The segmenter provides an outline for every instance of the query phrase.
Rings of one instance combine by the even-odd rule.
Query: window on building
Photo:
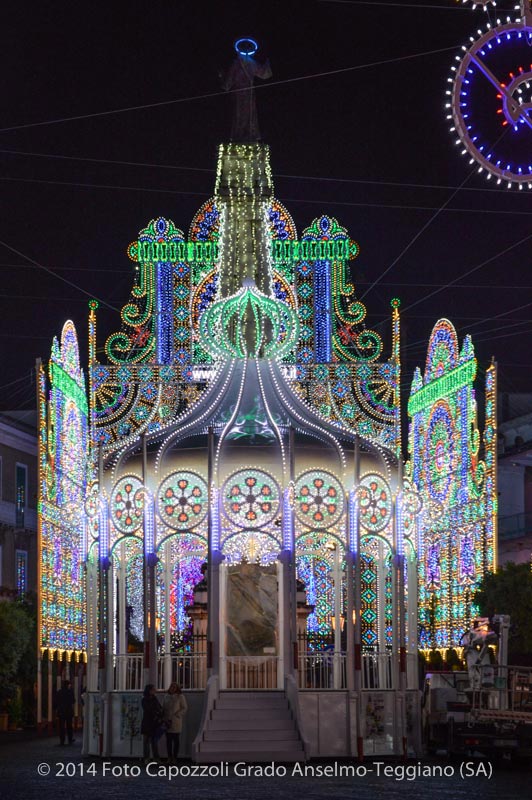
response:
[[[27,466],[22,464],[17,463],[16,468],[16,519],[15,523],[16,527],[24,527],[24,510],[26,505],[27,491]]]
[[[27,591],[27,551],[20,550],[16,550],[15,558],[16,570],[16,580],[17,594],[21,596],[25,595]]]

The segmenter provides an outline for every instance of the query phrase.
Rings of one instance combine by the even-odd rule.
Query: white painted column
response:
[[[219,624],[218,647],[218,660],[213,652],[214,660],[219,662],[220,689],[226,689],[228,681],[227,676],[226,637],[226,611],[227,577],[227,568],[225,564],[219,562],[217,566],[218,582],[219,611],[218,616]]]
[[[171,594],[170,589],[173,576],[172,574],[171,551],[171,541],[167,540],[164,545],[164,581],[165,603],[165,614],[164,625],[165,639],[163,679],[164,686],[162,688],[167,690],[172,680],[171,633],[171,619],[170,598]]]
[[[115,687],[115,677],[114,673],[115,665],[115,597],[114,574],[115,574],[112,557],[106,572],[107,594],[106,640],[106,686],[107,692],[113,691]]]
[[[117,572],[118,584],[118,640],[117,655],[121,656],[118,660],[118,687],[121,691],[126,689],[127,661],[128,648],[127,635],[127,622],[126,606],[127,602],[126,587],[126,556],[125,543],[121,541],[119,555],[119,563]]]
[[[37,725],[39,729],[42,722],[42,660],[42,655],[40,652],[37,659]]]
[[[408,609],[407,632],[407,652],[410,662],[407,666],[407,688],[412,689],[418,689],[418,660],[417,656],[418,648],[417,636],[418,620],[418,564],[414,554],[408,560]]]
[[[334,629],[334,644],[333,667],[333,685],[334,689],[341,689],[341,584],[341,554],[339,545],[336,541],[333,553],[333,574],[334,608],[334,618],[335,622]]]
[[[386,648],[385,592],[386,574],[387,571],[386,566],[387,550],[382,540],[379,540],[378,547],[378,562],[376,566],[377,584],[377,630],[378,640],[377,663],[379,686],[380,690],[388,688],[388,682],[387,678],[388,670],[388,654]]]
[[[48,658],[47,681],[47,688],[48,692],[47,703],[47,719],[50,727],[53,726],[53,722],[54,718],[53,713],[53,659],[54,657],[52,652],[48,649],[47,660]]]
[[[364,757],[364,741],[361,718],[363,698],[362,663],[362,640],[361,631],[362,627],[361,606],[361,538],[359,504],[357,498],[351,508],[354,515],[350,527],[350,544],[353,554],[354,586],[354,610],[355,614],[354,639],[354,687],[356,695],[356,703],[350,703],[350,713],[356,713],[355,727],[356,731],[356,753],[360,762]],[[360,444],[358,436],[355,441],[354,462],[354,477],[355,493],[358,493],[360,478]]]
[[[279,647],[277,655],[277,688],[281,688],[284,686],[285,660],[288,655],[285,650],[285,638],[284,634],[285,622],[285,614],[284,571],[282,562],[277,559],[276,564],[278,595],[278,618],[277,622]]]

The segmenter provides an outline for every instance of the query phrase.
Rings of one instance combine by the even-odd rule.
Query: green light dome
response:
[[[247,279],[241,289],[232,296],[217,301],[202,314],[199,326],[203,346],[215,357],[229,357],[244,358],[248,356],[282,357],[295,346],[299,333],[299,320],[292,308],[280,300],[264,295],[251,280]]]

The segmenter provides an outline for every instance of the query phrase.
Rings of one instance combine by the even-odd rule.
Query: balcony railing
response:
[[[114,656],[114,682],[113,689],[123,691],[140,691],[144,689],[144,673],[143,654],[126,654]]]
[[[270,690],[279,688],[278,666],[279,662],[278,656],[229,656],[221,660],[225,663],[225,688],[235,690]]]
[[[332,651],[308,652],[299,656],[299,688],[324,690],[333,689],[345,689],[347,685],[347,658],[345,653],[336,653]],[[390,651],[371,653],[364,653],[362,657],[362,688],[366,690],[390,690],[396,688],[398,664],[398,655],[395,659]],[[409,652],[406,662],[406,689],[418,689],[417,654]]]
[[[325,651],[303,654],[299,655],[299,689],[346,689],[346,654]]]
[[[205,689],[207,680],[207,660],[205,652],[195,652],[179,655],[174,654],[160,657],[158,661],[158,669],[157,686],[158,690],[167,690],[170,684],[175,682],[185,691]]]
[[[222,661],[222,671],[225,676],[225,688],[237,690],[270,690],[282,687],[282,678],[279,674],[279,657],[267,655],[258,657],[246,656],[225,657]],[[327,651],[300,653],[298,660],[298,685],[301,690],[341,690],[347,688],[347,653]],[[160,656],[157,663],[157,691],[166,691],[172,682],[178,683],[184,691],[204,690],[207,682],[207,659],[206,652],[189,653]],[[397,688],[398,657],[389,652],[364,653],[362,657],[362,690],[389,690]],[[134,692],[143,691],[146,678],[143,654],[113,655],[112,690]],[[417,654],[409,652],[406,663],[406,689],[418,689]],[[98,656],[89,656],[87,690],[98,691]]]

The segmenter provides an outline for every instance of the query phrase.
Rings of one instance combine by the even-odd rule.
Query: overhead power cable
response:
[[[13,150],[4,148],[0,149],[0,153],[6,155],[42,158],[70,161],[77,161],[98,164],[179,171],[185,171],[216,174],[215,168],[210,168],[123,160],[95,158],[60,154]],[[273,172],[274,179],[305,181],[311,181],[321,183],[340,183],[381,187],[392,187],[396,188],[450,191],[458,187],[445,184],[427,184],[398,181],[387,181],[358,178],[286,174]],[[503,194],[508,197],[508,189],[492,187],[487,184],[477,187],[461,186],[462,191],[472,193],[482,193]],[[526,193],[514,193],[514,198],[520,198],[527,197]]]
[[[97,112],[11,126],[0,129],[0,133],[64,123],[108,116],[124,113],[173,105],[200,100],[208,99],[225,95],[249,91],[248,87],[223,91],[219,91],[181,98],[108,110]],[[260,84],[254,87],[255,91],[267,88],[352,72],[416,59],[447,52],[457,50],[457,44],[452,46],[372,62],[290,78]]]
[[[458,6],[450,6],[438,4],[417,3],[415,4],[407,2],[390,2],[387,0],[318,0],[318,2],[342,5],[349,5],[356,6],[361,5],[365,6],[386,7],[409,8],[417,10],[421,9],[442,10],[450,10],[454,11],[458,10],[469,11],[473,10],[472,7]]]
[[[2,240],[0,240],[0,244],[12,252],[27,260],[37,268],[51,275],[66,284],[81,292],[91,299],[96,299],[103,305],[115,311],[119,311],[119,309],[100,298],[89,292],[74,282],[57,273],[53,270],[41,264],[34,259]]]
[[[463,278],[467,277],[482,268],[511,252],[532,239],[532,233],[522,238],[495,254],[484,260],[475,266],[448,282],[410,304],[403,309],[403,313],[413,308],[444,290],[453,286]]]
[[[280,195],[278,199],[284,203],[323,205],[348,207],[379,208],[402,211],[406,210],[420,212],[431,211],[436,212],[411,241],[408,245],[381,275],[385,276],[440,213],[481,214],[516,216],[532,216],[531,211],[461,208],[442,206],[420,206],[405,204],[359,202],[330,199],[288,198]],[[128,186],[112,184],[102,184],[15,177],[0,176],[0,181],[35,184],[67,186],[75,188],[83,188],[107,190],[114,190],[189,196],[210,197],[210,193],[203,191]],[[369,287],[361,298],[374,286],[381,282],[378,278]],[[459,190],[459,186],[446,202],[449,203]]]

